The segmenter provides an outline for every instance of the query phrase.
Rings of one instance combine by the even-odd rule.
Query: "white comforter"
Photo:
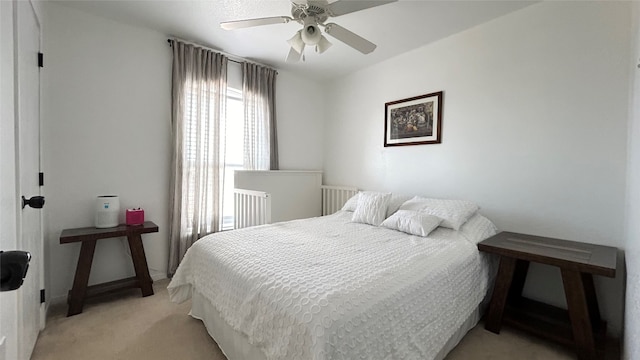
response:
[[[433,359],[449,339],[486,296],[490,270],[486,260],[478,254],[476,243],[496,232],[490,221],[478,214],[472,217],[458,232],[438,227],[427,239],[380,227],[349,222],[352,213],[340,212],[330,216],[281,223],[214,234],[201,239],[189,249],[169,286],[171,301],[180,302],[190,299],[192,287],[209,299],[212,305],[232,328],[248,337],[248,342],[263,349],[267,359]]]

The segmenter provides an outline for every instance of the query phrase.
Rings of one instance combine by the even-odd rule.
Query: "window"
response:
[[[243,169],[244,155],[244,113],[242,91],[232,87],[227,87],[227,94],[226,115],[222,120],[221,130],[225,139],[224,157],[224,183],[220,185],[222,211],[220,229],[206,229],[207,233],[222,230],[231,230],[234,226],[234,171]],[[194,118],[198,112],[201,117],[214,118],[205,114],[215,109],[202,108],[197,110],[193,104],[199,103],[194,98],[195,94],[191,92],[185,92],[185,116],[186,120],[184,129],[185,135],[185,164],[192,169],[196,167],[197,159],[208,158],[209,173],[213,173],[215,164],[213,157],[217,152],[213,149],[209,149],[208,137],[211,130],[211,124],[198,126]],[[205,172],[191,172],[186,178],[186,201],[192,204],[196,201],[205,201],[203,196],[195,193],[196,174],[201,174]],[[191,224],[195,215],[193,211],[194,207],[189,206],[184,220]],[[214,204],[207,202],[206,207],[206,216],[212,216],[216,213],[213,208]],[[216,191],[212,181],[206,181],[205,191]],[[203,153],[198,153],[196,143],[203,142]],[[203,90],[202,96],[208,96],[209,90]],[[209,224],[212,221],[204,221]]]
[[[242,91],[228,86],[227,91],[226,141],[225,164],[225,170],[224,185],[222,190],[223,194],[222,230],[231,230],[234,226],[234,174],[235,170],[242,170],[244,159],[244,112],[242,96]]]
[[[214,98],[214,90],[207,86],[201,86],[198,94],[197,87],[187,80],[185,87],[184,101],[185,100],[183,134],[184,138],[183,171],[183,200],[188,204],[199,204],[199,206],[187,206],[182,219],[183,224],[201,224],[205,227],[184,226],[189,236],[196,230],[200,236],[219,230],[212,228],[211,216],[216,213],[213,209],[215,205],[212,198],[202,195],[215,191],[214,183],[210,174],[214,174],[215,168],[219,154],[218,149],[214,147],[209,138],[211,132],[218,131],[211,120],[215,118],[214,112],[218,110],[212,105],[214,101],[202,101],[203,98]],[[206,171],[199,170],[202,163],[207,165]],[[206,121],[197,121],[201,117]],[[200,209],[196,214],[195,209]]]
[[[259,167],[264,167],[264,157],[267,157],[266,164],[269,168],[269,127],[256,119],[258,133],[250,139],[245,139],[245,102],[255,101],[262,105],[257,95],[243,94],[243,75],[241,66],[232,65],[228,68],[225,97],[218,99],[218,85],[213,82],[191,83],[191,79],[186,80],[184,93],[183,152],[182,196],[183,206],[181,217],[183,232],[192,233],[195,226],[198,237],[217,231],[234,229],[234,172],[245,168],[246,155],[245,151],[256,152],[247,165],[250,169],[257,162]],[[252,144],[248,150],[244,148],[247,141]]]

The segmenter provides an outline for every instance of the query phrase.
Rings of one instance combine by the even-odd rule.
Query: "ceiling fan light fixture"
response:
[[[306,45],[312,46],[318,44],[322,37],[322,33],[315,20],[313,17],[308,17],[304,19],[304,27],[301,31],[302,39]]]
[[[332,43],[327,40],[326,37],[322,36],[315,48],[315,51],[320,54],[324,53],[326,50],[332,46]]]
[[[292,48],[293,49],[300,54],[302,54],[303,50],[304,50],[305,44],[301,35],[302,30],[300,30],[290,39],[287,42]]]
[[[317,25],[306,25],[302,33],[302,39],[306,45],[316,45],[320,40],[322,35],[320,30]]]

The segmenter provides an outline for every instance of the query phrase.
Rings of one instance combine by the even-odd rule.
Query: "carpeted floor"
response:
[[[138,360],[154,359],[194,359],[225,360],[224,356],[205,330],[203,323],[188,316],[190,301],[178,305],[168,301],[167,287],[168,279],[154,283],[155,296],[141,298],[139,290],[133,290],[86,303],[82,314],[66,318],[66,306],[58,306],[51,309],[46,328],[41,332],[31,360],[133,359]],[[449,355],[446,360],[477,359],[546,359],[576,359],[574,353],[569,349],[505,328],[497,335],[484,330],[482,325],[475,326]]]

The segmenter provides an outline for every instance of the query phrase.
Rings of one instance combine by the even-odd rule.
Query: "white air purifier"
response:
[[[116,195],[103,195],[97,197],[96,205],[95,224],[95,228],[109,228],[118,226],[119,224],[118,220],[120,207],[119,197]]]

